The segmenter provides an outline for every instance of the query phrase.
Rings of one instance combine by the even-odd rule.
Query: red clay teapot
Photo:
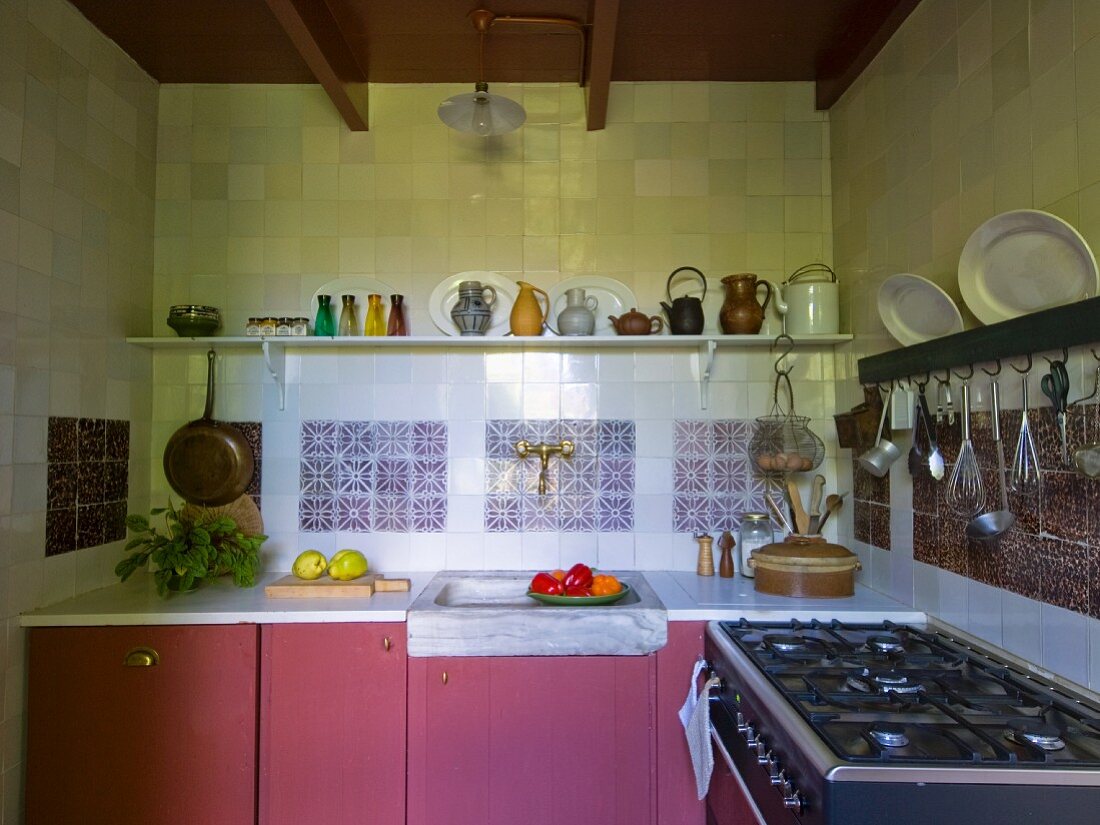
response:
[[[633,307],[629,312],[623,314],[617,318],[613,316],[607,316],[618,335],[648,335],[662,332],[664,326],[663,321],[659,316],[648,317]]]

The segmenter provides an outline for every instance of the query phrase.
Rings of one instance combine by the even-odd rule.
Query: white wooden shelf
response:
[[[693,350],[698,356],[701,409],[708,408],[709,385],[717,349],[769,348],[775,339],[766,335],[650,335],[646,336],[539,336],[467,337],[435,336],[379,337],[352,336],[342,337],[292,336],[268,337],[222,336],[196,338],[180,337],[134,337],[126,339],[131,345],[157,350],[254,349],[262,351],[268,371],[279,388],[281,410],[285,404],[285,354],[287,350],[328,349],[336,348],[364,351],[411,351],[427,349],[498,351],[503,350],[581,350],[604,349],[643,351],[663,349]],[[853,340],[852,334],[794,336],[793,340],[798,348],[828,347]]]

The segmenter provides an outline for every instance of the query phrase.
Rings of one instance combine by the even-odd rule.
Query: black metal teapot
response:
[[[707,280],[701,271],[691,266],[685,266],[676,269],[670,275],[666,283],[666,293],[671,303],[659,302],[668,317],[670,333],[676,335],[697,335],[703,332],[705,322],[702,304],[702,300],[706,298]],[[702,299],[687,295],[672,299],[670,289],[673,278],[679,273],[684,271],[694,272],[702,283],[703,287]]]

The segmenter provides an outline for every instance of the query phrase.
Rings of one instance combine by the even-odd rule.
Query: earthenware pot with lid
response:
[[[862,568],[857,555],[841,545],[829,543],[821,536],[790,535],[783,542],[770,544],[752,552],[752,556],[748,563],[755,573],[755,590],[762,593],[799,598],[841,598],[854,595],[854,573]]]

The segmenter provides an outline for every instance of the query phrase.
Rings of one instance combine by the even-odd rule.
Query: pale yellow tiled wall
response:
[[[50,415],[131,420],[130,506],[147,509],[149,481],[148,439],[151,408],[150,355],[126,346],[126,334],[149,334],[150,324],[157,84],[63,0],[0,0],[0,612],[6,629],[0,636],[0,693],[2,697],[2,822],[21,822],[24,729],[26,633],[19,626],[19,613],[110,583],[123,542],[45,559],[47,421]]]
[[[447,85],[371,86],[371,131],[350,133],[319,86],[230,86],[162,85],[160,93],[154,307],[154,333],[169,334],[162,317],[168,304],[187,301],[215,304],[226,310],[226,331],[234,332],[249,314],[305,312],[318,285],[340,275],[374,274],[408,296],[416,334],[436,334],[423,309],[431,291],[446,274],[472,269],[608,274],[633,286],[640,302],[653,312],[666,275],[676,266],[691,264],[714,276],[748,270],[775,279],[807,262],[832,259],[827,119],[814,108],[810,83],[613,83],[606,130],[588,133],[584,128],[583,90],[574,85],[496,85],[493,90],[522,101],[528,112],[528,124],[510,135],[487,139],[450,132],[434,114],[440,101],[467,88]]]
[[[924,0],[854,85],[830,111],[835,257],[845,296],[844,313],[852,330],[863,335],[853,355],[896,346],[879,321],[875,297],[882,280],[897,272],[912,272],[933,280],[955,298],[969,327],[977,324],[958,295],[957,266],[962,246],[976,227],[997,213],[1017,208],[1038,208],[1057,214],[1078,228],[1094,250],[1100,246],[1100,36],[1100,2],[1089,0]],[[845,375],[854,374],[854,359],[849,358]],[[846,398],[854,400],[855,386],[849,386]]]

